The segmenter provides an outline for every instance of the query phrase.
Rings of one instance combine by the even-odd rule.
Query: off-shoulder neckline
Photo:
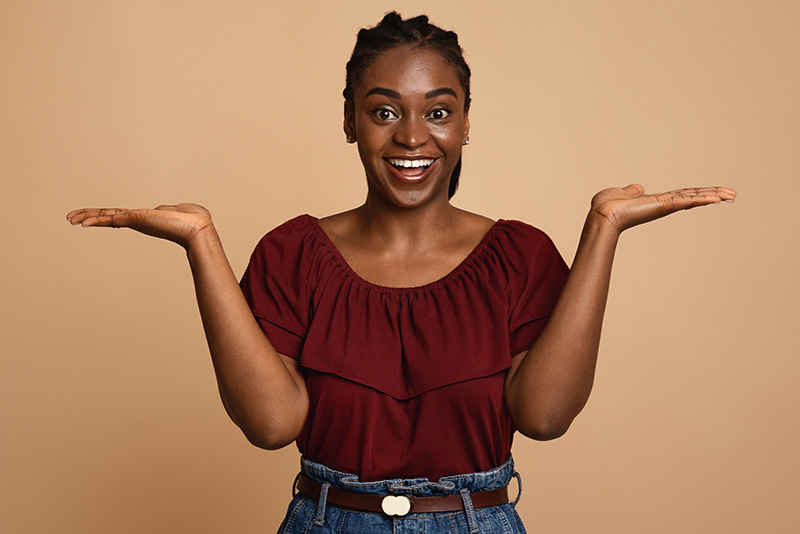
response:
[[[365,279],[361,276],[351,267],[323,228],[319,225],[318,218],[309,214],[302,216],[307,218],[313,231],[317,236],[330,250],[330,256],[344,274],[359,285],[378,291],[386,293],[413,293],[427,291],[445,285],[452,280],[457,280],[463,272],[471,266],[480,255],[484,252],[495,235],[506,221],[502,219],[495,221],[472,251],[451,271],[437,280],[418,286],[396,287],[376,284]]]

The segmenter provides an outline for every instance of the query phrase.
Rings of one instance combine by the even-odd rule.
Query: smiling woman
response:
[[[377,201],[381,198],[405,207],[419,206],[443,196],[447,201],[451,178],[469,131],[465,91],[461,86],[454,70],[436,50],[402,46],[387,51],[375,58],[354,90],[352,99],[346,102],[344,127],[348,138],[358,141],[359,153],[367,175],[371,198]]]
[[[455,34],[431,25],[425,16],[406,20],[391,12],[374,28],[361,30],[347,70],[343,127],[349,142],[357,143],[368,186],[366,201],[355,209],[320,219],[304,214],[269,232],[258,244],[240,284],[235,279],[208,211],[197,205],[160,206],[152,210],[82,209],[66,215],[74,225],[130,228],[178,243],[186,249],[222,399],[230,417],[254,445],[271,450],[295,442],[303,455],[301,475],[280,532],[352,532],[525,532],[507,488],[516,474],[510,453],[514,432],[543,441],[564,435],[591,392],[612,262],[621,231],[684,209],[735,199],[735,191],[722,187],[689,188],[649,196],[640,185],[606,189],[594,196],[570,271],[547,235],[522,221],[494,220],[458,209],[449,202],[458,184],[462,151],[469,138],[470,75]]]

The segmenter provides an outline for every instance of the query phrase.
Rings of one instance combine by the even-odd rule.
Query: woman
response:
[[[432,26],[424,16],[406,20],[391,12],[374,28],[361,31],[346,72],[344,127],[348,142],[357,143],[368,184],[367,200],[358,208],[318,220],[307,215],[296,218],[271,231],[258,245],[239,286],[229,265],[208,211],[197,205],[160,206],[152,210],[82,209],[66,215],[73,225],[127,227],[175,242],[186,248],[196,287],[198,301],[223,401],[230,416],[254,445],[272,450],[296,441],[304,456],[297,491],[280,532],[386,532],[413,528],[430,532],[525,532],[506,489],[514,473],[510,452],[513,431],[542,441],[562,436],[587,401],[592,385],[613,256],[621,231],[683,209],[735,199],[735,191],[720,187],[686,189],[650,196],[638,185],[603,190],[593,198],[570,275],[550,240],[537,229],[516,221],[493,221],[450,205],[460,174],[462,146],[469,142],[469,72],[455,34]]]

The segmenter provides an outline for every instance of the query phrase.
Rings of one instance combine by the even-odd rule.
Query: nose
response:
[[[398,122],[393,137],[394,142],[407,148],[413,149],[423,145],[430,139],[430,133],[425,122],[424,118],[411,116],[406,116]]]

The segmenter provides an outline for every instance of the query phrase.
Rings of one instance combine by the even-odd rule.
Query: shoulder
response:
[[[288,267],[292,267],[305,262],[313,256],[313,250],[318,249],[317,242],[321,239],[316,217],[305,214],[293,218],[268,231],[259,241],[255,247],[251,256],[250,263],[253,267],[268,263],[272,266],[284,265]]]
[[[490,232],[493,227],[497,225],[497,221],[483,215],[458,209],[458,221],[457,225],[464,230],[464,234],[473,236],[477,235],[482,236]]]
[[[352,235],[357,232],[358,226],[356,215],[355,217],[356,209],[351,210],[323,217],[315,221],[318,227],[334,242],[346,241],[352,238]]]
[[[268,232],[263,238],[281,236],[295,235],[309,232],[317,223],[317,219],[309,214],[304,214],[295,217],[281,224]]]
[[[308,215],[301,215],[281,224],[262,237],[251,254],[248,265],[242,279],[242,288],[251,292],[257,292],[255,288],[262,288],[261,294],[275,295],[284,293],[298,295],[302,294],[308,289],[316,286],[324,273],[330,270],[335,263],[333,250],[319,226],[315,217]]]
[[[478,235],[482,236],[493,237],[504,245],[511,245],[516,244],[523,245],[538,245],[555,247],[549,236],[539,228],[522,221],[510,219],[500,219],[496,221],[488,217],[474,213],[460,210],[460,227],[464,229],[464,234],[474,236]]]
[[[496,223],[496,221],[484,215],[468,211],[458,208],[454,208],[459,218],[459,222],[466,225],[473,225],[490,227]]]
[[[513,272],[537,276],[543,272],[549,271],[566,273],[567,267],[555,244],[545,232],[538,228],[522,221],[499,219],[492,230],[492,238],[489,245],[498,258]]]
[[[492,229],[495,240],[502,249],[520,249],[529,251],[533,249],[549,249],[556,250],[555,245],[549,236],[542,230],[528,223],[518,220],[500,219],[495,224]]]
[[[269,248],[275,246],[284,246],[289,242],[298,242],[302,241],[308,236],[314,233],[317,222],[316,218],[308,214],[304,214],[293,218],[268,231],[259,241],[256,247],[256,252],[262,249]]]
[[[554,244],[549,236],[543,231],[537,227],[525,222],[517,220],[499,219],[496,224],[501,234],[508,240],[512,241],[548,244]]]

